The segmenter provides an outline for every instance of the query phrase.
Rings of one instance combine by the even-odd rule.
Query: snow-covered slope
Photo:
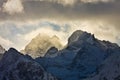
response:
[[[45,55],[41,57],[41,54],[40,55],[40,57],[33,59],[29,56],[28,55],[24,55],[12,48],[6,52],[5,53],[1,61],[0,62],[0,80],[56,80],[56,78],[62,80],[120,80],[120,48],[117,44],[109,42],[110,41],[101,41],[95,38],[94,35],[80,30],[77,30],[72,34],[68,40],[68,44],[67,45],[64,49],[60,50],[57,49],[56,46],[49,46],[50,45],[54,43],[54,45],[58,42],[56,42],[55,41],[59,40],[55,36],[54,37],[53,39],[47,37],[46,40],[43,36],[41,40],[41,35],[39,35],[34,39],[32,40],[30,44],[29,43],[30,48],[27,47],[29,53],[29,49],[32,55],[37,53],[37,54],[42,53],[40,52],[44,50],[41,49],[45,49],[46,54]],[[35,50],[33,54],[32,52],[32,49]],[[51,47],[47,51],[48,46]],[[38,51],[39,53],[35,52]],[[51,76],[54,75],[55,77]],[[39,43],[40,45],[40,46],[38,45]]]
[[[95,38],[94,35],[90,34],[91,33],[84,32],[80,30],[77,30],[72,34],[68,40],[68,44],[66,48],[55,53],[54,53],[55,55],[51,57],[51,56],[37,58],[36,61],[43,65],[46,70],[52,74],[56,76],[62,80],[80,80],[90,76],[91,74],[96,73],[96,69],[111,55],[114,54],[119,53],[120,49],[118,45],[113,43],[111,43],[107,41],[101,41]]]
[[[62,47],[62,43],[61,45],[59,38],[57,36],[49,37],[48,35],[44,35],[40,34],[38,35],[33,39],[31,41],[25,48],[24,53],[26,53],[33,57],[34,58],[41,56],[44,56],[48,49],[52,48],[50,47],[55,47],[59,49],[63,48]]]
[[[84,41],[84,40],[92,44],[93,43],[93,39],[95,39],[93,34],[92,36],[90,33],[84,32],[80,30],[75,31],[69,38],[68,41],[68,45],[72,45],[74,42],[78,42],[79,39],[79,43],[83,43],[81,42]]]
[[[101,67],[100,65],[97,71],[96,74],[93,75],[88,77],[89,78],[83,80],[120,80],[120,52],[117,54],[113,54],[104,61],[101,65]]]
[[[45,71],[41,65],[34,61],[31,57],[27,56],[24,55],[20,53],[16,50],[12,48],[10,49],[6,52],[5,53],[3,56],[2,60],[0,62],[0,80],[58,80],[50,74]]]

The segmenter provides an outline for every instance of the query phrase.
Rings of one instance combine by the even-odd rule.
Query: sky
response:
[[[0,43],[3,47],[7,49],[11,47],[14,47],[19,50],[24,49],[24,48],[31,40],[32,39],[40,33],[42,34],[46,34],[50,36],[51,36],[55,35],[59,37],[63,45],[67,44],[67,40],[72,33],[76,30],[80,29],[81,30],[86,31],[95,35],[95,37],[101,40],[108,40],[119,45],[120,45],[120,0],[0,0]]]

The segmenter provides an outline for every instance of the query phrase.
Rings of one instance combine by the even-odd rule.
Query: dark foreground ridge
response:
[[[57,48],[53,47],[50,48],[45,55],[46,56],[35,58],[37,59],[32,59],[31,57],[27,55],[23,55],[13,48],[10,48],[3,56],[1,61],[0,62],[0,80],[120,80],[120,48],[117,44],[108,42],[109,41],[101,41],[95,38],[94,35],[91,34],[80,30],[77,30],[72,34],[68,40],[68,45],[63,49],[59,51],[58,50]]]
[[[10,48],[4,55],[1,61],[0,62],[0,80],[58,80],[50,74],[45,71],[41,65],[36,62],[31,58],[20,53],[16,50],[14,48]]]

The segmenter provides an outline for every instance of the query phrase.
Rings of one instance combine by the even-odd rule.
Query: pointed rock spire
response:
[[[45,57],[51,57],[57,55],[56,53],[58,52],[58,49],[54,47],[51,47],[47,52],[45,55]]]
[[[95,39],[94,37],[95,36],[90,33],[85,32],[85,31],[78,30],[76,31],[72,34],[68,40],[68,45],[69,45],[77,41],[79,41],[83,42],[81,41],[85,42],[84,41],[92,43],[90,42],[94,43],[91,41]]]

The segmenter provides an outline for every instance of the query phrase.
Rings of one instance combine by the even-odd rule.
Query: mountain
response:
[[[54,49],[53,48],[53,53],[50,48],[46,54],[47,56],[36,58],[36,61],[42,65],[45,69],[48,72],[54,75],[62,80],[81,80],[86,78],[92,75],[93,75],[97,74],[97,70],[104,62],[106,60],[112,55],[114,54],[115,55],[120,54],[120,48],[117,44],[109,42],[110,41],[101,41],[95,38],[94,35],[80,30],[76,30],[69,38],[68,41],[68,45],[63,49],[58,51]]]
[[[109,57],[101,64],[97,70],[97,73],[93,76],[91,76],[86,79],[83,80],[120,80],[120,52],[117,54],[113,54]]]
[[[14,48],[10,48],[3,56],[2,60],[0,62],[0,80],[57,80],[56,78],[51,75],[51,74],[46,72],[42,66],[33,60],[30,56],[26,55],[24,55],[20,53],[16,50]]]
[[[45,57],[53,57],[57,55],[55,53],[59,52],[58,51],[58,49],[54,47],[52,47],[46,52]]]
[[[54,46],[49,46],[50,45],[54,43],[54,45],[57,43],[58,38],[55,35],[53,38],[42,36],[42,38],[40,34],[35,38],[33,39],[29,45],[30,47],[28,50],[35,50],[34,53],[31,52],[32,57],[30,57],[29,54],[24,55],[12,48],[11,48],[3,54],[3,56],[1,60],[0,61],[0,80],[59,80],[57,79],[62,80],[120,80],[120,48],[117,44],[109,42],[110,41],[102,41],[97,39],[93,34],[89,33],[80,30],[76,30],[68,39],[68,43],[64,49],[59,50],[58,47]],[[40,53],[45,49],[46,50],[43,56],[42,57]],[[37,54],[37,58],[34,59],[32,58],[34,54]],[[36,50],[41,51],[37,53],[36,52]],[[45,48],[48,47],[48,46],[50,47],[47,49]],[[39,54],[39,58],[38,56]]]
[[[5,52],[5,49],[0,45],[0,60]]]
[[[33,39],[31,41],[25,48],[24,51],[24,53],[26,53],[33,57],[34,58],[41,56],[44,56],[48,49],[52,48],[50,47],[55,47],[59,49],[63,48],[62,47],[62,43],[61,45],[59,38],[57,36],[49,37],[48,35],[44,35],[40,34],[38,35]]]

